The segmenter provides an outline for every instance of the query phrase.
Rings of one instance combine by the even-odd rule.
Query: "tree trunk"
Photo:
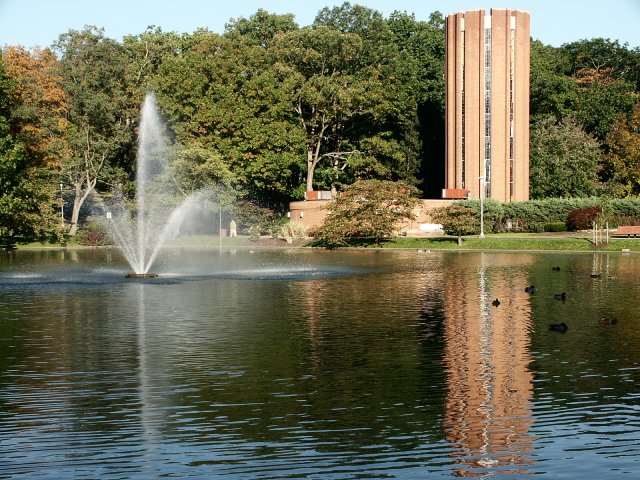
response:
[[[80,192],[80,187],[76,186],[75,196],[74,197],[70,224],[71,222],[71,226],[69,232],[69,236],[75,236],[77,232],[77,225],[79,217],[79,214],[82,203]]]
[[[317,163],[314,153],[313,148],[307,146],[307,165],[306,188],[307,191],[313,191],[313,182],[315,167]]]
[[[79,183],[75,185],[75,192],[72,210],[71,219],[71,227],[69,231],[69,236],[75,236],[77,232],[79,216],[80,210],[87,198],[92,192],[96,182],[95,181],[91,181],[87,188],[85,192],[82,191],[82,187]]]

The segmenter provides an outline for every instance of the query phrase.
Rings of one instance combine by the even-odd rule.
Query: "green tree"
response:
[[[580,40],[562,45],[561,50],[566,53],[568,61],[568,72],[575,77],[584,76],[579,72],[591,72],[591,75],[604,75],[611,78],[629,83],[635,86],[635,90],[640,90],[640,51],[638,47],[631,49],[627,43],[621,45],[618,40],[600,38]]]
[[[198,32],[196,39],[190,37],[185,40],[189,45],[181,56],[169,59],[163,65],[156,83],[159,100],[167,114],[179,144],[187,146],[194,142],[218,154],[228,169],[236,176],[235,185],[250,196],[265,198],[280,198],[292,195],[298,186],[304,138],[301,129],[297,126],[289,95],[292,79],[275,69],[264,48],[210,33]]]
[[[364,144],[358,147],[365,155],[356,156],[343,165],[346,175],[335,175],[339,165],[332,164],[333,181],[338,184],[341,176],[349,184],[356,178],[386,178],[399,179],[415,184],[419,183],[420,156],[422,144],[421,132],[428,131],[427,125],[420,125],[418,105],[421,86],[418,80],[418,67],[423,59],[417,59],[398,42],[389,21],[378,11],[345,1],[341,6],[322,9],[317,15],[312,26],[325,27],[347,34],[356,34],[363,41],[359,55],[361,68],[370,68],[387,85],[388,91],[377,97],[381,105],[375,124],[357,124],[349,134],[350,139],[365,138]]]
[[[328,213],[322,224],[315,233],[315,237],[320,243],[328,247],[335,247],[347,244],[348,238],[363,237],[378,243],[394,233],[402,221],[413,218],[413,211],[419,202],[416,188],[404,182],[396,182],[381,180],[359,180],[345,188],[341,195],[333,198],[327,207]]]
[[[556,122],[554,118],[547,117],[535,122],[531,129],[530,152],[530,190],[532,199],[540,199],[550,197],[586,197],[594,195],[598,189],[598,162],[600,154],[600,148],[598,142],[583,130],[577,122],[570,117],[565,118],[562,122]]]
[[[125,81],[123,86],[122,111],[121,115],[127,125],[136,126],[139,118],[140,106],[143,102],[146,95],[154,90],[155,81],[165,60],[181,55],[182,36],[174,32],[164,32],[160,27],[150,26],[143,33],[136,35],[128,35],[123,37],[122,46],[124,58],[124,77]],[[119,158],[118,165],[128,176],[131,181],[134,177],[133,170],[135,166],[136,149],[134,144],[129,144],[126,154]]]
[[[248,19],[243,18],[243,17],[232,19],[225,25],[225,36],[231,39],[252,45],[268,48],[273,41],[274,37],[278,34],[299,29],[298,25],[294,20],[294,14],[289,14],[279,15],[270,13],[263,9],[260,9]]]
[[[640,195],[640,103],[637,103],[631,114],[623,114],[610,132],[607,140],[610,150],[604,161],[605,178],[613,185],[615,196],[635,196]]]
[[[423,180],[422,188],[426,197],[440,197],[444,175],[445,133],[445,86],[444,75],[445,45],[444,22],[442,14],[436,11],[430,15],[429,21],[425,22],[416,20],[414,15],[396,11],[392,13],[387,21],[397,47],[405,56],[404,64],[415,72],[416,82],[415,94],[417,98],[416,125],[414,131],[407,129],[405,134],[409,144],[415,145],[416,158],[419,162],[419,177]]]
[[[117,165],[133,147],[133,129],[125,93],[126,78],[125,73],[126,57],[122,45],[105,37],[102,31],[90,26],[81,31],[72,30],[60,36],[54,47],[60,52],[60,69],[68,99],[67,119],[69,123],[66,136],[70,151],[63,162],[62,169],[64,179],[73,189],[70,235],[75,235],[78,225],[80,210],[87,199],[95,190],[99,182],[110,183],[118,178]]]
[[[530,50],[530,115],[534,119],[552,115],[559,121],[575,112],[578,102],[578,85],[569,75],[571,62],[568,53],[561,49],[546,45],[537,40],[532,40]]]
[[[568,58],[570,74],[578,86],[578,101],[575,118],[583,124],[587,132],[595,136],[603,144],[621,113],[630,113],[638,97],[637,90],[640,78],[640,55],[615,41],[599,38],[565,44],[561,48]]]
[[[479,226],[480,222],[478,209],[470,205],[466,205],[461,203],[454,203],[446,207],[436,209],[430,214],[431,220],[435,223],[441,224],[445,233],[449,235],[457,235],[459,245],[462,241],[461,236],[476,234],[479,232]]]
[[[128,35],[123,38],[123,46],[127,60],[125,73],[127,80],[127,86],[132,89],[129,93],[135,100],[137,107],[141,102],[143,97],[153,86],[152,80],[157,76],[161,66],[166,59],[180,56],[181,36],[174,32],[163,32],[160,27],[150,26],[143,33],[136,35]]]
[[[576,113],[576,119],[582,122],[586,131],[596,137],[600,142],[605,143],[608,136],[621,114],[630,113],[638,96],[633,90],[633,85],[627,82],[617,80],[613,80],[605,75],[595,74],[583,71],[578,80],[581,86],[578,93],[579,107]]]
[[[371,37],[376,37],[381,34],[386,35],[387,26],[383,15],[377,11],[361,5],[355,4],[345,1],[340,6],[328,7],[322,8],[315,17],[314,26],[325,26],[343,32],[347,32],[359,34],[362,38]]]
[[[53,239],[59,231],[56,227],[51,192],[54,187],[48,180],[50,172],[42,163],[38,164],[36,156],[30,154],[29,148],[18,136],[28,139],[13,113],[21,109],[20,81],[11,77],[7,74],[2,56],[0,56],[0,247],[10,248],[19,243],[37,240]]]
[[[393,77],[381,57],[376,63],[363,63],[364,43],[359,34],[345,33],[323,26],[291,32],[277,37],[272,52],[277,60],[276,68],[294,84],[289,100],[305,135],[304,146],[306,154],[306,190],[312,190],[316,181],[320,188],[334,188],[346,179],[352,181],[357,178],[409,178],[416,172],[401,172],[405,158],[401,142],[390,127],[392,117],[401,124],[401,115],[394,116],[400,104],[407,105],[403,81],[410,84],[412,79],[401,76]],[[317,169],[326,163],[325,168],[317,174]],[[409,110],[415,111],[415,104]]]

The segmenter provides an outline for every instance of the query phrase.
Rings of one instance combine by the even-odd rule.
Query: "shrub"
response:
[[[514,232],[542,232],[546,230],[548,224],[565,224],[570,229],[567,223],[568,216],[575,210],[588,209],[596,209],[599,213],[594,216],[596,223],[609,222],[610,228],[619,225],[640,225],[640,199],[636,198],[614,199],[601,199],[593,197],[591,198],[552,198],[522,202],[511,202],[501,203],[489,199],[484,201],[484,224],[486,232],[492,231],[501,232],[507,231]],[[474,210],[476,217],[476,221],[479,225],[479,202],[475,200],[463,200],[452,205],[463,205]],[[593,220],[587,219],[586,223],[583,222],[583,229],[591,229]]]
[[[567,227],[570,231],[585,230],[592,228],[593,223],[599,218],[600,218],[603,212],[603,208],[600,206],[589,206],[591,207],[578,208],[571,211],[568,216],[566,223]]]
[[[417,196],[417,189],[403,182],[396,182],[376,180],[359,180],[345,188],[341,195],[333,198],[327,206],[328,213],[320,227],[315,230],[316,244],[331,248],[347,245],[349,238],[366,238],[376,243],[380,243],[383,239],[392,235],[400,223],[413,217],[413,210],[419,203]]]
[[[78,231],[75,237],[78,244],[88,246],[101,246],[110,245],[111,241],[104,226],[100,223],[96,223],[92,222],[85,225]]]
[[[546,232],[565,232],[567,231],[567,227],[565,222],[552,222],[550,223],[546,223],[544,226],[543,230]]]
[[[452,205],[434,210],[431,214],[432,221],[441,224],[446,235],[455,235],[459,237],[466,235],[470,235],[479,233],[479,212],[472,205],[465,202],[457,202]]]
[[[290,243],[295,239],[301,239],[306,237],[308,229],[306,225],[298,221],[286,219],[285,221],[281,221],[272,228],[271,233],[272,238],[283,238]]]
[[[622,225],[640,225],[640,217],[633,216],[617,215],[613,214],[606,217],[606,220],[609,224],[609,228],[615,228]]]
[[[260,238],[260,232],[261,234],[259,227],[254,225],[254,226],[249,227],[248,232],[249,236],[249,240],[252,241],[257,242]]]
[[[238,200],[234,206],[233,217],[237,222],[239,233],[248,233],[251,238],[257,239],[262,234],[268,234],[272,230],[279,220],[280,215],[270,208],[261,206],[254,202],[246,200]]]
[[[552,199],[536,200],[525,202],[504,203],[505,218],[511,220],[512,227],[511,231],[522,232],[543,232],[546,223],[565,222],[569,213],[574,209],[591,205],[597,202],[597,199],[572,199]]]
[[[640,225],[640,199],[634,198],[632,199],[613,199],[608,201],[606,210],[607,212],[606,220],[609,221],[611,226],[626,225]]]

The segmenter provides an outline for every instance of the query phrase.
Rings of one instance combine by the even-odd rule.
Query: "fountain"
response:
[[[187,213],[204,194],[200,192],[191,195],[175,208],[176,186],[167,167],[170,163],[171,155],[157,107],[155,96],[151,93],[146,96],[141,112],[138,140],[136,183],[136,197],[132,208],[121,193],[107,201],[106,229],[122,251],[133,271],[125,276],[129,278],[153,278],[159,275],[149,271],[161,248],[166,241],[176,236]]]

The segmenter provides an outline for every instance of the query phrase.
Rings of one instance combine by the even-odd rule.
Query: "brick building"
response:
[[[446,19],[446,137],[445,154],[446,158],[444,198],[479,198],[483,186],[483,197],[505,202],[529,200],[529,80],[530,46],[530,14],[522,11],[505,9],[491,9],[489,16],[484,10],[470,11],[448,15]]]

